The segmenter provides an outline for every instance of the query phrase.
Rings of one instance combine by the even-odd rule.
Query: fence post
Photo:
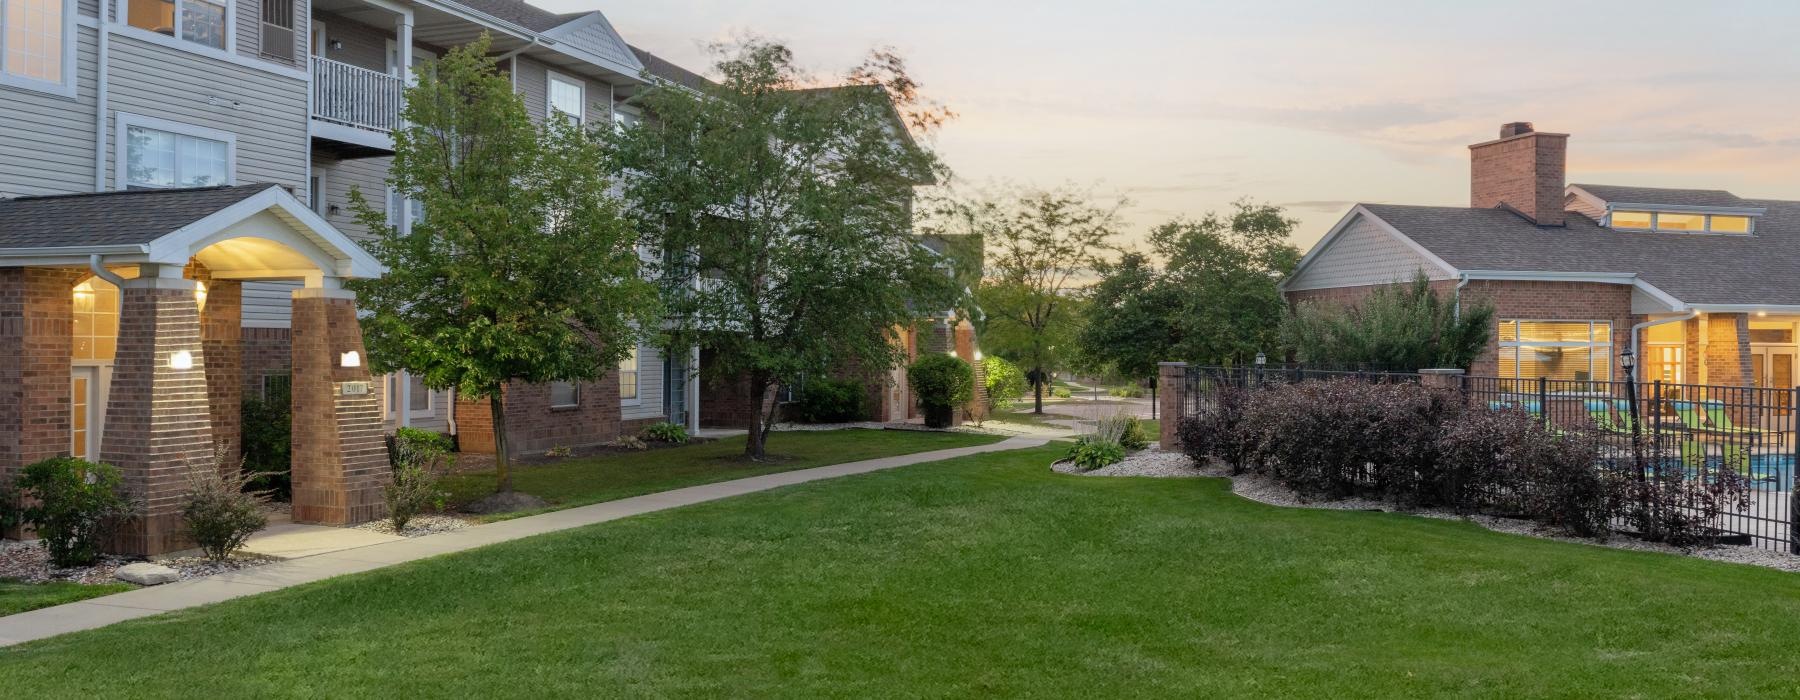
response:
[[[1800,410],[1800,386],[1792,389],[1792,395],[1788,408],[1788,427],[1794,431],[1788,435],[1793,460],[1789,464],[1787,478],[1789,482],[1789,531],[1790,553],[1800,554],[1800,504],[1794,497],[1796,490],[1794,483],[1797,479],[1796,472],[1800,470],[1800,415],[1794,412]]]
[[[1186,362],[1160,362],[1158,369],[1158,385],[1163,389],[1158,398],[1161,417],[1159,425],[1159,447],[1166,451],[1174,451],[1179,449],[1177,428],[1180,420],[1184,415],[1182,410],[1188,389],[1187,382],[1188,367]]]
[[[1538,390],[1537,390],[1539,414],[1546,429],[1552,428],[1552,423],[1550,417],[1550,409],[1547,400],[1547,378],[1540,376],[1538,379]]]

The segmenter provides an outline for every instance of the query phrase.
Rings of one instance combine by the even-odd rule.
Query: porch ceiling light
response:
[[[207,288],[204,282],[196,281],[195,296],[197,306],[197,310],[203,311],[207,300]]]
[[[169,363],[170,369],[181,370],[188,370],[193,368],[193,358],[191,352],[186,350],[179,350],[170,355]]]
[[[361,361],[360,354],[355,350],[343,352],[340,357],[340,367],[350,368],[361,367]]]

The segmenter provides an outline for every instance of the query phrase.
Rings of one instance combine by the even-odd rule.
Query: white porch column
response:
[[[684,389],[687,395],[688,430],[691,435],[696,435],[700,429],[700,360],[701,352],[699,346],[692,346],[688,363],[688,370],[685,377],[687,385]]]

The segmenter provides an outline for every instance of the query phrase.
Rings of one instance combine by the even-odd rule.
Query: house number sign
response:
[[[365,395],[370,393],[370,382],[361,381],[342,382],[341,394],[346,396]]]

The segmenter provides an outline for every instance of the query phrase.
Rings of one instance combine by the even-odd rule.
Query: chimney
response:
[[[1564,226],[1564,214],[1567,134],[1538,132],[1530,122],[1514,122],[1502,125],[1498,139],[1469,146],[1471,153],[1471,208],[1507,208],[1540,226]]]

